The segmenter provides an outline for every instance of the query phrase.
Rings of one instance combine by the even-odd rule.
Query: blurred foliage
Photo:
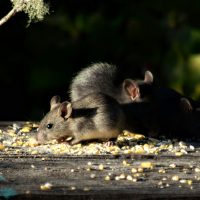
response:
[[[0,63],[0,74],[2,74],[0,82],[5,97],[1,101],[1,105],[6,105],[3,112],[0,116],[3,119],[16,119],[20,120],[25,119],[40,119],[47,110],[49,105],[48,101],[53,95],[58,94],[64,98],[68,98],[67,91],[71,80],[78,70],[94,62],[104,61],[115,64],[121,68],[123,72],[127,77],[142,78],[144,72],[147,68],[154,73],[156,84],[168,86],[196,99],[200,98],[200,14],[199,10],[200,6],[200,1],[194,0],[189,1],[185,0],[161,1],[163,0],[131,0],[109,0],[105,1],[101,0],[58,0],[60,1],[51,0],[47,2],[50,6],[50,14],[42,22],[35,24],[31,24],[29,28],[26,28],[26,16],[23,14],[17,15],[11,20],[0,30],[1,46],[2,51]],[[7,11],[9,6],[6,0],[0,1],[0,15],[4,15]],[[13,101],[14,96],[17,106],[11,106]]]

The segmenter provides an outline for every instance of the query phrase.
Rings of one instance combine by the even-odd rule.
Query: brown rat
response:
[[[144,80],[140,80],[124,79],[119,72],[118,68],[114,65],[111,65],[107,63],[95,63],[81,70],[74,78],[70,86],[70,93],[71,101],[75,101],[79,99],[88,94],[93,93],[100,92],[108,95],[114,98],[120,103],[129,103],[135,101],[144,101],[147,96],[146,92],[150,93],[151,85],[153,81],[153,76],[150,71],[146,71],[145,74]],[[143,91],[146,93],[143,95]]]
[[[116,138],[121,132],[123,128],[124,116],[122,111],[118,103],[111,97],[107,95],[100,93],[93,93],[88,95],[77,101],[71,103],[66,101],[61,104],[59,96],[55,96],[51,99],[50,106],[50,112],[41,120],[36,138],[37,138],[38,142],[42,144],[49,140],[55,139],[59,140],[60,138],[67,137],[72,137],[73,139],[70,144],[75,144],[85,140],[98,139],[103,139]]]

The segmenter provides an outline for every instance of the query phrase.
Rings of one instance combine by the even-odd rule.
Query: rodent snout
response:
[[[40,131],[38,131],[35,137],[39,144],[41,144],[45,143],[46,139],[45,135]]]

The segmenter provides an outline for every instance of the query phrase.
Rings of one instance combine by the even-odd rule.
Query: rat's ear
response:
[[[60,104],[60,96],[53,96],[50,101],[50,110],[54,109],[54,108]]]
[[[66,119],[70,117],[72,112],[72,106],[70,102],[64,101],[66,102],[63,102],[60,106],[59,110],[59,114],[62,118]]]
[[[180,104],[181,108],[184,112],[189,113],[193,111],[193,108],[190,102],[187,98],[181,98],[180,100]]]
[[[153,75],[150,71],[146,71],[145,74],[144,78],[144,82],[149,83],[149,84],[153,83]]]
[[[140,96],[139,88],[135,82],[133,80],[129,79],[125,79],[123,83],[123,88],[130,97],[132,100],[133,101],[138,97]]]

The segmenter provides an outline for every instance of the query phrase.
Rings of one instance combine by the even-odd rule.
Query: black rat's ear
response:
[[[188,99],[183,97],[183,98],[180,99],[180,104],[181,108],[184,112],[189,113],[193,111],[193,108],[189,100]]]
[[[59,108],[59,112],[58,110],[60,116],[65,119],[67,119],[71,116],[72,112],[72,106],[70,102],[69,102],[66,101],[62,103]]]
[[[60,96],[53,96],[50,101],[50,110],[51,110],[58,106],[59,104],[60,106]]]
[[[125,79],[123,83],[123,88],[130,97],[132,100],[133,101],[138,97],[140,96],[139,88],[135,82],[133,80],[129,79]]]
[[[149,84],[153,83],[153,74],[149,71],[145,71],[144,82],[149,83]]]

